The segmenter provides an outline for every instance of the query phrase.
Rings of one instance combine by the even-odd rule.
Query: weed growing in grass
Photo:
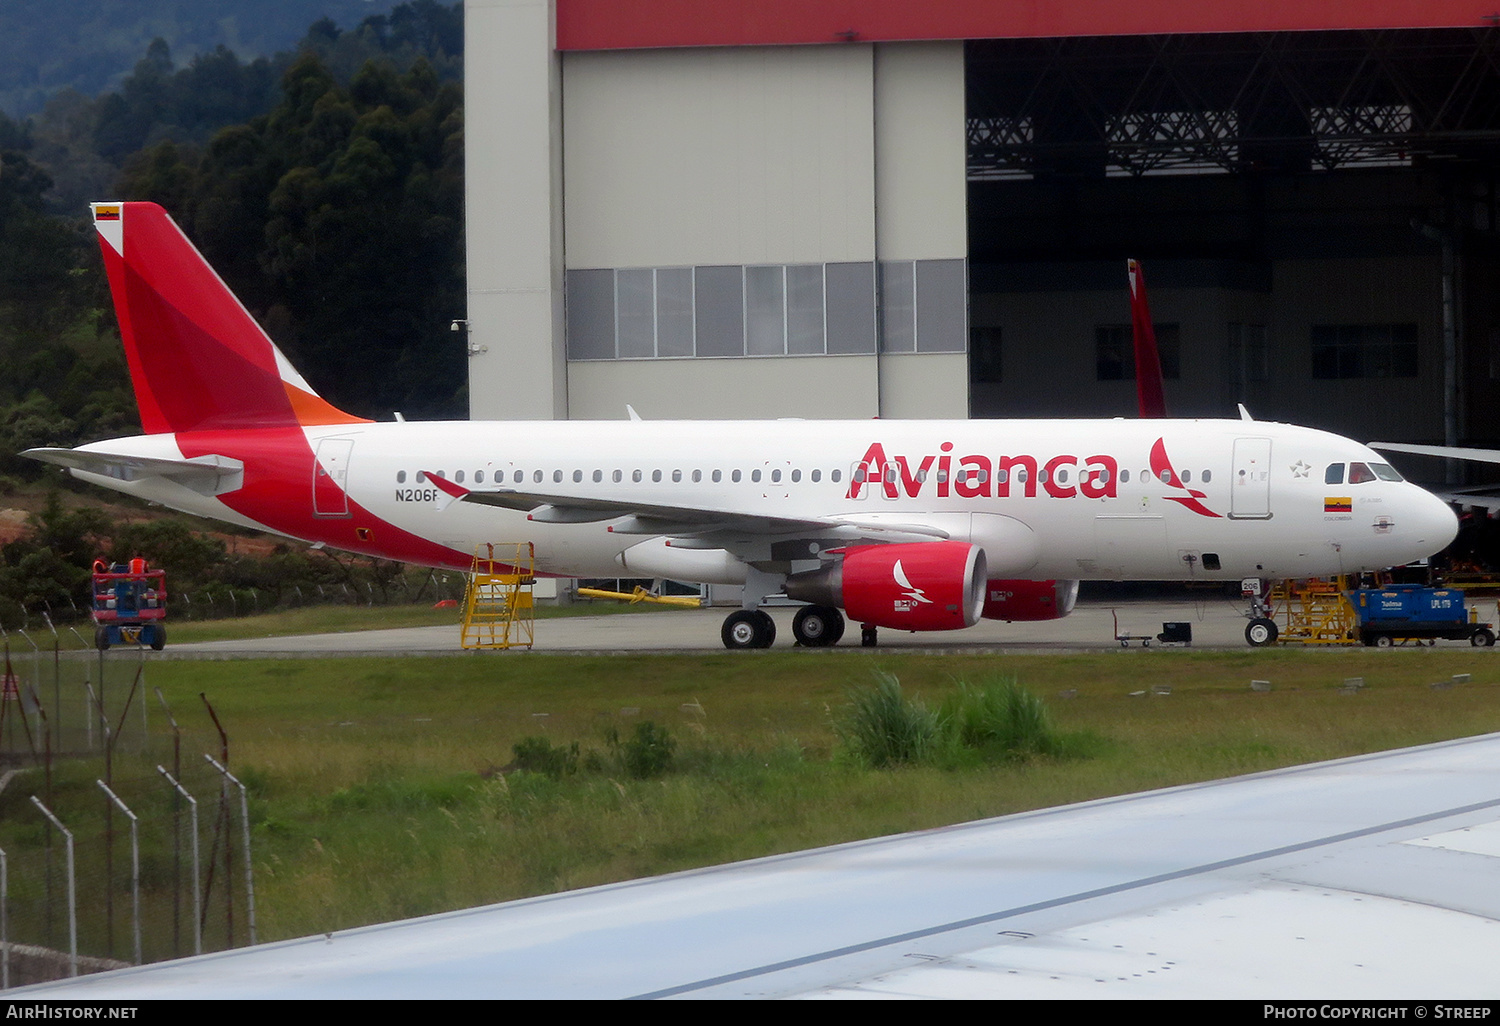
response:
[[[973,685],[960,680],[957,692],[943,704],[940,714],[950,746],[975,751],[986,761],[1014,761],[1034,755],[1054,755],[1060,753],[1061,747],[1044,703],[1040,698],[1018,685],[1012,677]]]
[[[904,764],[943,764],[947,769],[986,763],[1021,761],[1035,756],[1086,757],[1100,748],[1101,739],[1092,735],[1062,735],[1053,727],[1044,702],[1009,678],[973,685],[960,680],[957,691],[934,712],[918,699],[905,697],[895,675],[879,671],[875,688],[849,692],[850,706],[835,729],[857,761],[873,769]]]
[[[943,725],[942,718],[918,699],[905,697],[895,674],[877,670],[874,689],[849,691],[849,709],[834,728],[858,761],[872,768],[925,762],[936,753]]]
[[[621,741],[617,731],[610,729],[607,739],[610,749],[630,777],[643,780],[661,776],[672,770],[676,743],[667,730],[651,721],[645,721],[637,724],[633,735],[629,740]]]
[[[581,755],[580,746],[576,741],[565,747],[553,745],[548,738],[531,736],[523,738],[513,746],[516,768],[544,774],[555,779],[573,775],[579,771]]]

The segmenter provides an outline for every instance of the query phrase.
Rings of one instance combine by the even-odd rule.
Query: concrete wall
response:
[[[553,46],[555,12],[551,0],[466,0],[465,141],[470,410],[474,419],[551,419],[567,417],[563,308],[562,201],[559,64]]]
[[[966,335],[963,47],[961,43],[711,48],[555,53],[552,0],[466,0],[466,135],[471,415],[477,418],[615,418],[627,401],[654,417],[961,417],[967,413]],[[826,348],[809,355],[724,357],[722,344],[682,359],[680,343],[641,360],[639,342],[614,348],[596,333],[609,279],[591,278],[595,339],[577,359],[568,360],[566,291],[569,271],[641,272],[645,269],[727,267],[788,269],[786,309],[791,317],[792,268],[839,267],[846,301],[849,276],[861,265],[872,290],[866,317],[842,318],[836,347],[831,304]],[[917,318],[889,355],[877,356],[879,263],[904,261],[908,293],[902,316]],[[850,345],[850,322],[867,324],[864,344]],[[760,336],[743,351],[765,353]]]

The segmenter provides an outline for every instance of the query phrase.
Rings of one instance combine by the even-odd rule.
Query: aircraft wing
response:
[[[546,523],[585,523],[615,520],[609,529],[614,533],[695,537],[707,536],[824,538],[849,543],[863,540],[884,542],[945,540],[951,533],[940,528],[918,523],[891,523],[842,518],[802,518],[766,515],[747,511],[596,498],[509,489],[472,490],[429,474],[427,480],[454,501],[527,512],[532,521]]]
[[[1500,450],[1459,447],[1422,445],[1401,443],[1369,442],[1369,447],[1377,450],[1491,463],[1500,463]]]
[[[221,494],[238,489],[243,484],[243,464],[240,460],[218,455],[176,459],[133,455],[85,449],[34,448],[24,451],[20,455],[79,471],[129,481],[150,477],[166,478],[205,495]]]
[[[1383,451],[1486,463],[1500,463],[1500,450],[1462,447],[1426,445],[1403,443],[1370,442],[1368,447]],[[1429,491],[1448,502],[1467,506],[1500,509],[1500,495],[1495,494],[1496,486],[1492,484],[1465,488],[1447,488],[1440,486],[1424,485]]]
[[[13,1001],[185,999],[536,999],[877,997],[1492,1002],[1495,993],[1494,932],[1500,922],[1500,803],[1493,784],[1500,767],[1500,735],[1488,735],[1078,804],[549,895],[58,981],[7,993]]]

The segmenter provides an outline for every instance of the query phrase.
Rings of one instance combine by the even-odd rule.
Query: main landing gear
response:
[[[760,609],[750,610],[741,609],[732,613],[725,619],[721,632],[721,638],[726,648],[733,649],[769,648],[775,642],[776,626],[770,615]],[[834,607],[813,605],[800,608],[793,621],[793,633],[797,643],[804,647],[825,647],[835,645],[841,638],[845,629],[845,620],[841,612]]]

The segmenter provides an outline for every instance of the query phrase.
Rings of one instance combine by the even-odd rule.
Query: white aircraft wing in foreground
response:
[[[1104,800],[125,970],[17,991],[14,997],[126,1001],[157,998],[704,998],[857,996],[1334,999],[1494,999],[1500,887],[1500,734]]]

